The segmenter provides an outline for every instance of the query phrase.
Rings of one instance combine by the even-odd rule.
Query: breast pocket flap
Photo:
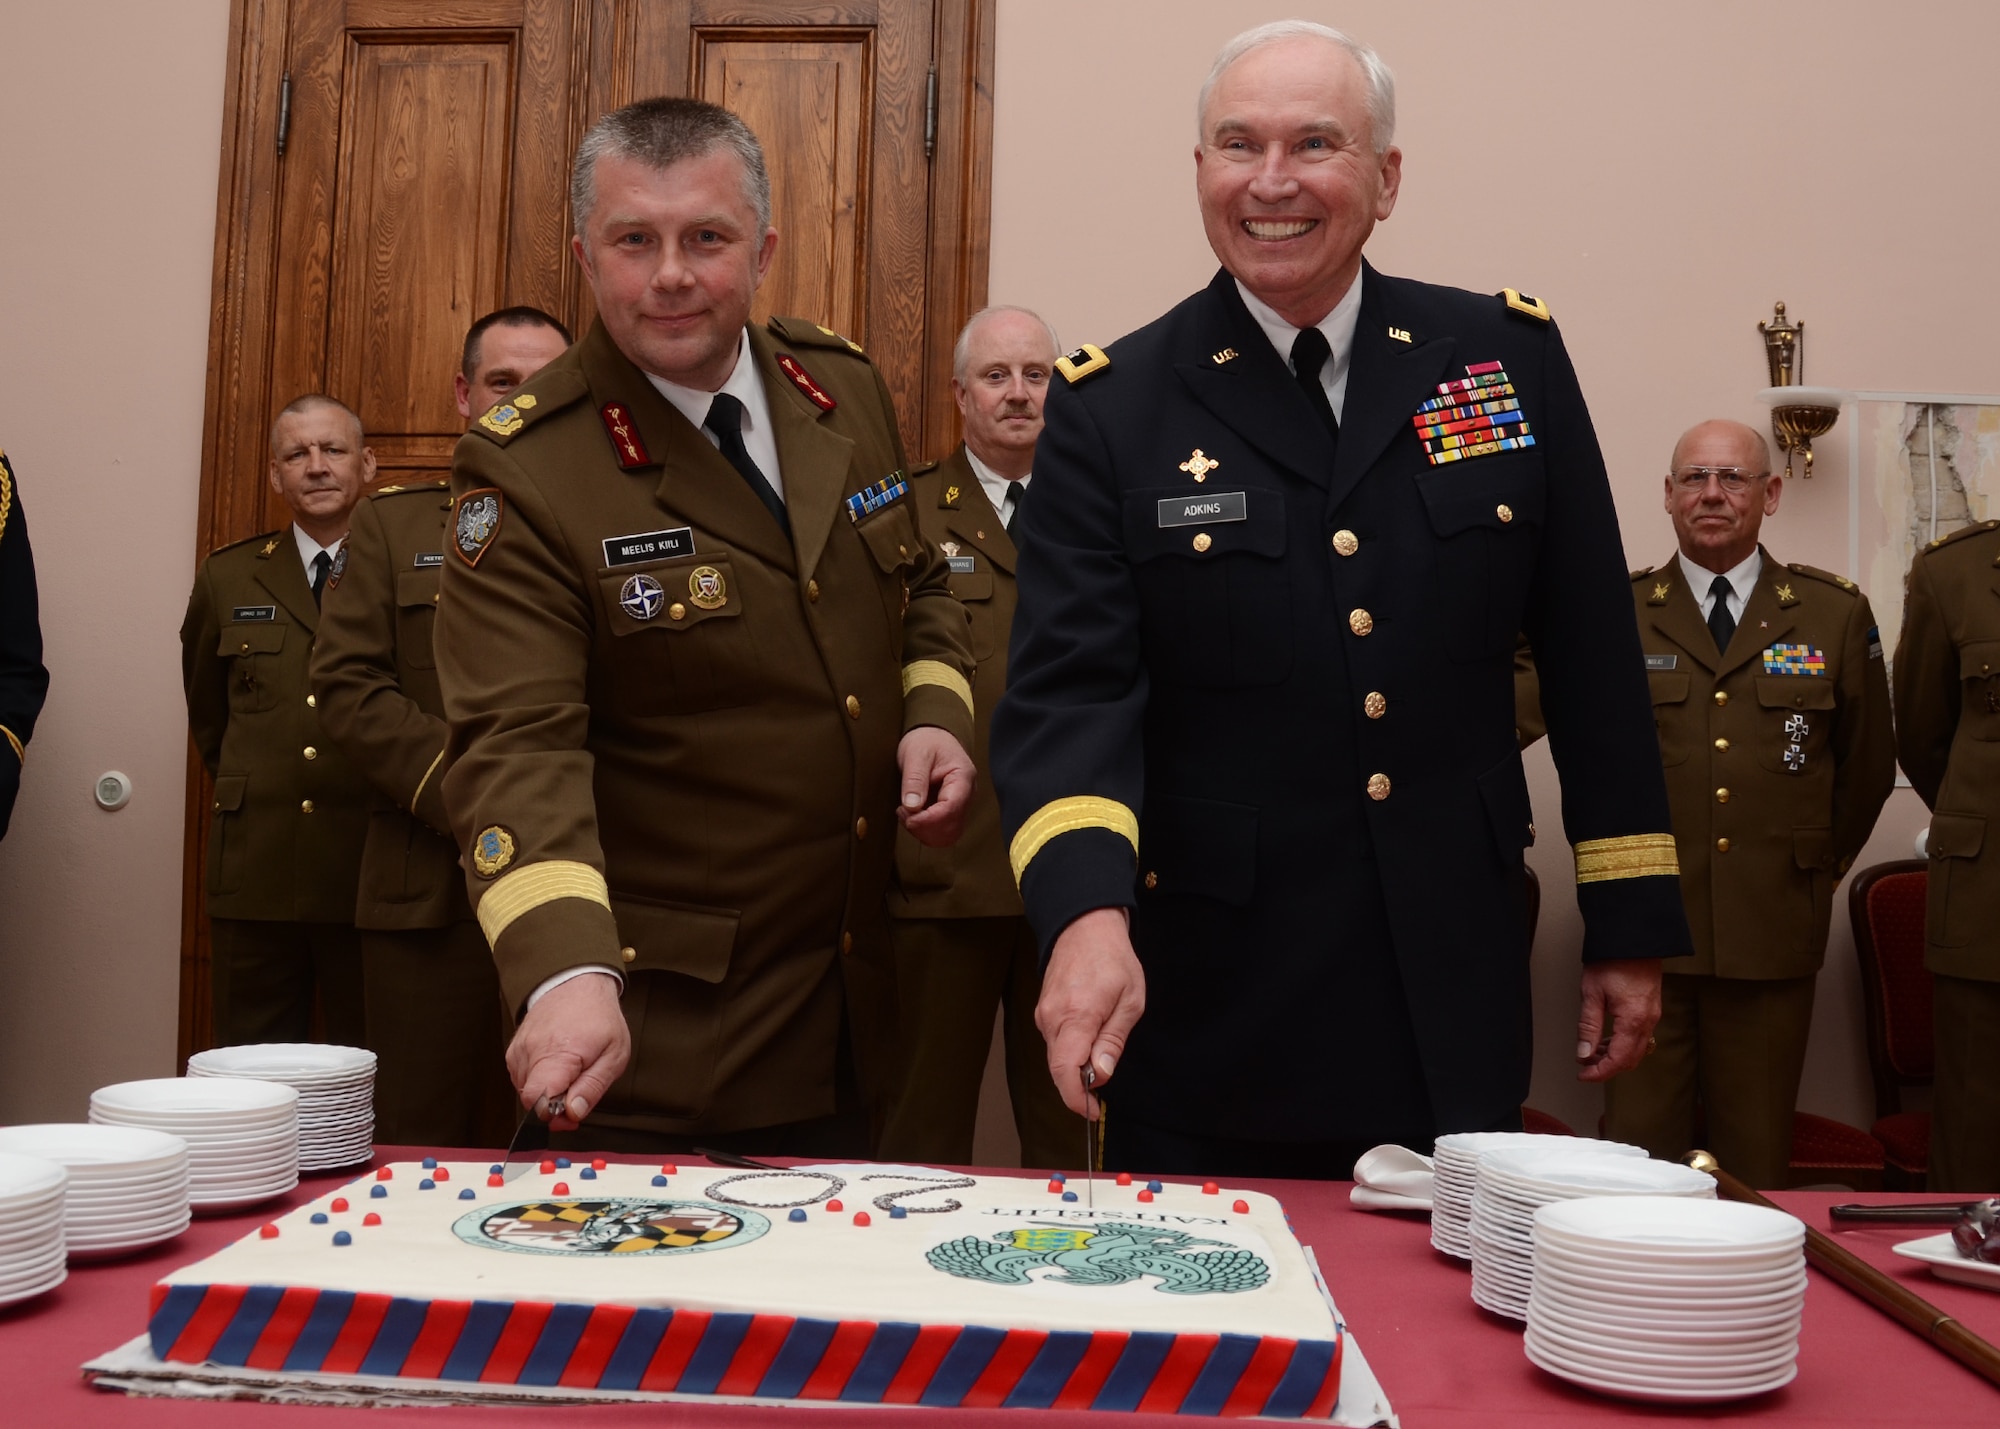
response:
[[[1212,561],[1235,553],[1271,558],[1282,556],[1286,545],[1285,495],[1277,489],[1249,488],[1209,493],[1182,488],[1129,491],[1124,498],[1123,523],[1127,550],[1139,563],[1169,556],[1198,562]]]
[[[241,809],[247,789],[247,775],[224,775],[214,779],[213,807],[216,812],[235,812]]]
[[[1248,905],[1255,891],[1258,810],[1254,807],[1184,796],[1154,795],[1147,800],[1140,841],[1140,864],[1155,877],[1159,893],[1209,897],[1230,905]]]
[[[627,973],[660,971],[685,975],[707,983],[720,983],[728,972],[740,917],[737,911],[630,898],[612,898],[612,911],[623,943],[633,954],[625,966]]]
[[[1960,649],[1961,679],[1979,679],[1991,676],[2000,668],[2000,641],[1977,641],[1964,644]]]
[[[227,656],[276,653],[282,649],[288,625],[275,622],[251,622],[224,626],[221,631],[217,651],[218,655]]]
[[[1652,702],[1657,705],[1682,703],[1687,699],[1690,688],[1690,675],[1686,673],[1658,672],[1649,674]]]
[[[855,528],[880,569],[887,575],[914,565],[917,539],[907,508],[905,499],[863,518]]]
[[[1503,531],[1525,524],[1540,526],[1544,521],[1546,482],[1540,458],[1534,455],[1515,455],[1498,458],[1473,458],[1419,471],[1414,478],[1435,534],[1447,538],[1477,527]]]
[[[598,573],[599,593],[609,632],[618,637],[654,630],[681,631],[715,619],[736,617],[742,613],[741,598],[728,557],[695,555],[636,567],[624,567]]]
[[[396,603],[402,607],[418,607],[435,605],[440,588],[440,572],[434,569],[398,572],[396,582]]]
[[[1987,820],[1983,817],[1939,812],[1933,815],[1929,830],[1927,848],[1931,857],[1942,859],[1960,858],[1975,859],[1980,855]]]
[[[1759,704],[1764,707],[1821,710],[1833,709],[1836,702],[1836,689],[1832,680],[1819,676],[1794,676],[1757,676],[1755,682]]]

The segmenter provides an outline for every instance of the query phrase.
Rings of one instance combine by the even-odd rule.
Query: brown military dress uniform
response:
[[[966,616],[947,588],[946,563],[923,543],[906,492],[904,458],[887,389],[859,349],[810,323],[780,318],[748,335],[771,411],[790,537],[712,442],[671,406],[599,327],[478,422],[460,442],[436,646],[451,729],[444,794],[510,1010],[552,975],[586,964],[622,974],[633,1059],[580,1136],[620,1129],[661,1139],[787,1126],[834,1117],[843,1036],[870,1107],[882,1107],[894,1072],[895,1006],[884,906],[894,847],[898,741],[912,727],[938,725],[970,747],[973,721]]]
[[[2000,522],[1988,521],[1935,541],[1917,556],[1910,573],[1903,628],[1893,663],[1899,761],[1931,811],[1925,963],[1934,975],[1934,1097],[1928,1185],[1931,1190],[1985,1194],[2000,1192],[2000,832],[1988,828],[2000,814]]]
[[[361,962],[353,923],[369,787],[324,734],[307,676],[319,615],[290,527],[212,552],[199,569],[181,631],[184,681],[192,738],[215,783],[205,890],[211,923],[214,1036],[218,1045],[308,1040],[316,990],[328,1042],[365,1046]]]
[[[1677,559],[1634,575],[1633,591],[1656,717],[1694,956],[1667,960],[1657,1047],[1639,1067],[1607,1083],[1606,1134],[1672,1158],[1696,1145],[1697,1103],[1706,1117],[1705,1143],[1729,1170],[1755,1186],[1784,1186],[1817,975],[1828,936],[1833,891],[1866,839],[1894,783],[1894,740],[1879,636],[1866,597],[1848,580],[1807,566],[1779,564],[1768,553],[1726,652],[1717,647]]]
[[[930,849],[899,829],[896,844],[896,882],[888,901],[906,1065],[880,1151],[886,1159],[964,1164],[971,1160],[978,1099],[996,1009],[1003,1008],[1007,1078],[1025,1166],[1082,1169],[1084,1124],[1064,1107],[1048,1071],[1046,1045],[1033,1020],[1042,982],[1036,940],[1024,916],[1002,835],[997,795],[987,771],[990,717],[1005,687],[1007,648],[1015,601],[1015,546],[960,447],[950,458],[915,475],[910,498],[921,536],[945,556],[951,590],[967,611],[974,660],[975,744],[969,748],[981,774],[961,840],[952,848]]]
[[[368,1045],[377,1052],[376,1127],[381,1142],[431,1146],[505,1145],[517,1117],[504,1059],[505,1022],[496,970],[470,906],[440,790],[446,730],[432,639],[451,503],[443,481],[408,488],[388,487],[356,505],[351,530],[326,589],[311,675],[321,722],[331,738],[374,785],[355,913],[363,958]]]

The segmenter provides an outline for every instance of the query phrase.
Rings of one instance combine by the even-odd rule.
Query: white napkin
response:
[[[1356,1161],[1350,1203],[1358,1209],[1430,1212],[1433,1204],[1433,1165],[1431,1159],[1399,1145],[1390,1144],[1372,1148]]]

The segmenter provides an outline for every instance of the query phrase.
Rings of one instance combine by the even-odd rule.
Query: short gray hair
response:
[[[1395,82],[1392,72],[1372,48],[1341,31],[1319,23],[1301,20],[1287,20],[1268,23],[1243,32],[1226,43],[1217,55],[1199,93],[1197,103],[1198,140],[1206,142],[1205,122],[1207,105],[1214,86],[1229,67],[1255,49],[1295,38],[1314,38],[1334,45],[1345,51],[1358,64],[1368,84],[1368,107],[1374,151],[1379,158],[1392,144],[1395,125]]]
[[[770,228],[772,211],[771,185],[761,145],[747,123],[725,108],[699,100],[663,97],[636,102],[600,118],[587,132],[577,148],[571,178],[572,221],[575,233],[582,236],[596,203],[595,166],[605,156],[626,157],[661,171],[684,160],[701,158],[724,147],[735,153],[743,165],[746,201],[756,214],[760,234]]]
[[[344,402],[325,393],[309,392],[296,397],[280,410],[273,420],[269,435],[269,441],[273,456],[277,456],[277,428],[284,418],[324,408],[334,409],[343,414],[352,427],[357,448],[366,444],[365,428],[358,414]]]
[[[953,376],[963,381],[967,373],[969,357],[970,337],[976,326],[989,317],[1006,313],[1022,314],[1040,324],[1047,333],[1053,351],[1059,356],[1063,352],[1054,326],[1039,314],[1025,307],[1001,304],[989,306],[974,313],[961,329],[954,346],[952,368]]]

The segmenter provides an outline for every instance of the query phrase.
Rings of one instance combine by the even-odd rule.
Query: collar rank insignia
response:
[[[892,503],[907,492],[908,486],[903,473],[899,470],[868,487],[847,497],[844,502],[851,521],[856,522]]]
[[[503,511],[501,492],[493,488],[483,488],[467,492],[458,499],[453,525],[455,547],[468,566],[475,568],[497,534]]]
[[[956,485],[951,485],[944,490],[941,501],[942,508],[957,509],[959,504],[962,489]]]
[[[264,544],[260,551],[260,557],[268,557],[274,553],[279,544],[279,538],[273,537]]]
[[[833,411],[838,406],[836,402],[797,361],[788,354],[780,353],[777,358],[777,363],[798,389],[823,412]]]
[[[1492,361],[1466,366],[1465,377],[1437,385],[1437,395],[1422,404],[1411,420],[1432,466],[1536,445],[1515,389],[1501,363]]]
[[[1806,644],[1780,644],[1769,646],[1761,655],[1765,674],[1823,676],[1827,673],[1823,651]]]
[[[327,591],[336,589],[344,573],[347,563],[349,551],[347,542],[343,541],[340,549],[336,554],[329,570],[326,586]]]
[[[1393,340],[1406,344],[1410,344],[1414,341],[1408,330],[1393,326],[1389,326],[1386,334]]]
[[[1782,584],[1776,587],[1776,597],[1781,607],[1788,607],[1800,603],[1790,584]]]
[[[619,403],[611,402],[601,408],[600,415],[612,442],[621,468],[628,470],[651,465],[650,458],[628,409]]]
[[[1057,369],[1068,383],[1073,385],[1106,368],[1111,364],[1108,356],[1099,348],[1091,344],[1084,344],[1077,349],[1057,361]]]
[[[957,556],[961,548],[957,542],[951,541],[940,542],[940,551],[948,558]]]
[[[1221,464],[1217,459],[1207,457],[1202,449],[1196,447],[1188,460],[1179,464],[1178,469],[1191,475],[1197,483],[1203,482],[1210,471],[1218,469]]]
[[[1665,604],[1671,590],[1671,583],[1662,581],[1655,583],[1648,604],[1653,605]]]
[[[515,402],[503,402],[492,407],[479,418],[479,425],[499,436],[510,437],[520,431],[526,423]]]

